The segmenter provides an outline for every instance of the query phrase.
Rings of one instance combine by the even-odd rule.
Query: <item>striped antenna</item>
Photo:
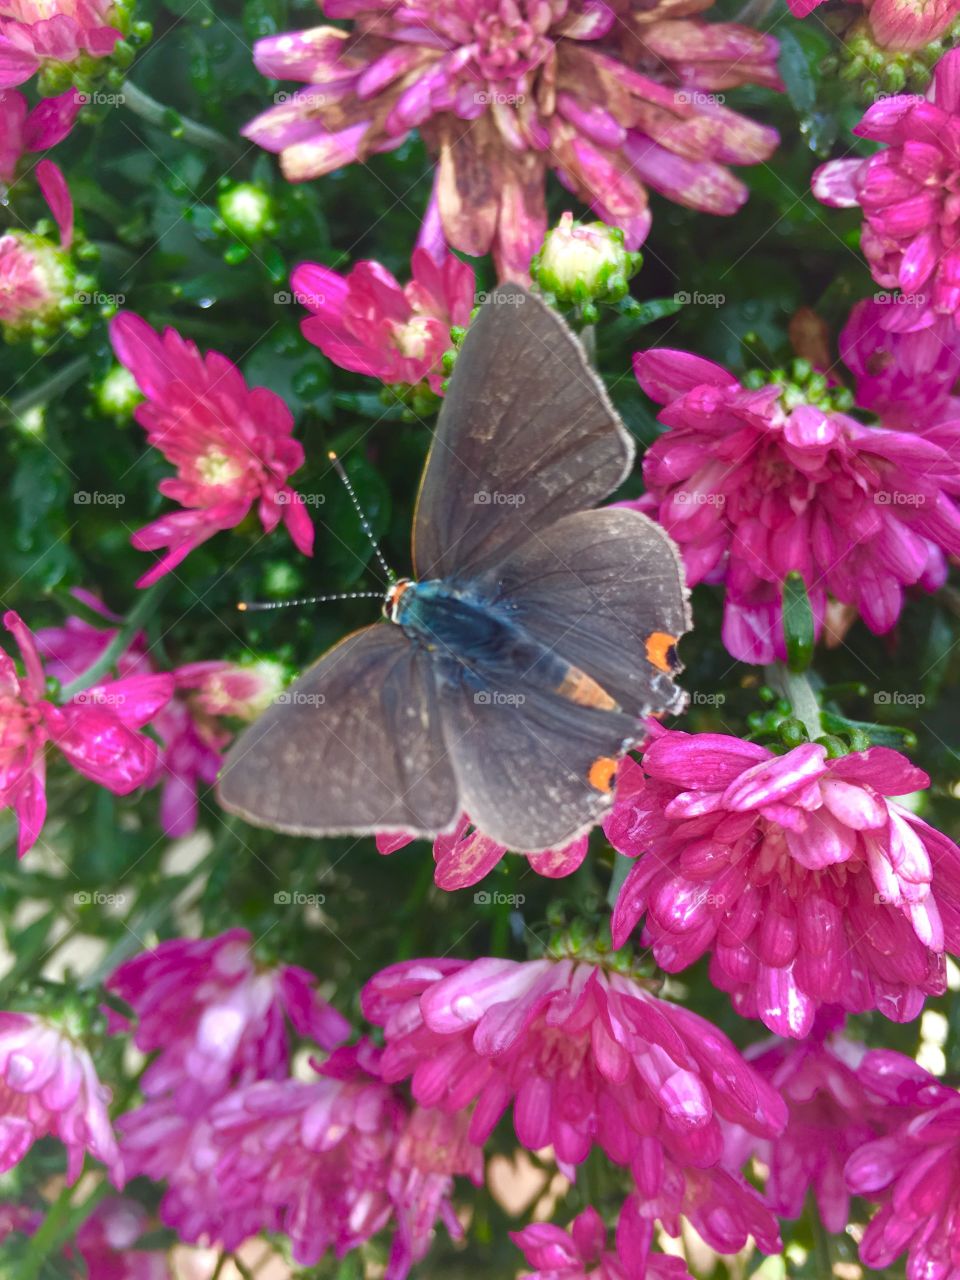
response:
[[[373,531],[356,495],[354,488],[336,452],[330,449],[328,456],[339,478],[344,485],[359,519],[361,526],[371,545],[378,561],[391,584],[397,580],[397,575],[389,566],[383,556]]]
[[[338,593],[282,600],[274,602],[253,602],[241,601],[236,604],[237,611],[246,612],[264,611],[288,607],[335,601],[366,598],[382,600],[384,592],[380,591],[374,592],[356,592]]]

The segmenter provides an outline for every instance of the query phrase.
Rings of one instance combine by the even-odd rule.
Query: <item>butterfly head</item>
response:
[[[389,622],[399,623],[399,612],[401,596],[414,584],[412,579],[399,579],[391,584],[384,595],[383,606],[383,615]]]

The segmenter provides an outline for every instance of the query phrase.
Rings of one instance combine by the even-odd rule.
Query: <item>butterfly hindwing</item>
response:
[[[390,830],[432,834],[449,829],[460,815],[456,784],[442,737],[434,665],[428,653],[408,638],[400,628],[381,622],[350,635],[313,664],[240,738],[228,753],[219,784],[219,798],[224,807],[257,825],[298,834],[316,835]]]

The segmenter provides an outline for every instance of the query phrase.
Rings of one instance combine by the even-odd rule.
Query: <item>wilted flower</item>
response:
[[[669,0],[636,13],[580,0],[544,5],[508,0],[428,0],[325,0],[327,17],[355,20],[351,32],[329,26],[261,39],[254,48],[257,67],[266,76],[297,80],[307,84],[249,124],[243,133],[268,150],[280,153],[283,172],[290,181],[303,181],[398,145],[417,127],[439,165],[422,241],[436,250],[439,229],[452,246],[474,256],[493,250],[502,277],[522,278],[546,231],[544,188],[548,168],[603,219],[625,228],[631,249],[642,241],[651,225],[645,184],[692,208],[729,215],[741,206],[748,192],[725,165],[755,163],[770,156],[778,136],[727,109],[707,90],[754,82],[778,86],[775,40],[740,26],[678,16]]]
[[[18,852],[22,857],[37,841],[46,815],[45,769],[46,744],[51,742],[77,771],[117,794],[127,794],[149,781],[157,762],[157,744],[137,731],[157,715],[173,694],[173,679],[166,675],[141,675],[101,682],[58,706],[48,699],[44,672],[34,638],[17,614],[11,611],[4,615],[4,625],[17,641],[24,665],[24,675],[19,677],[12,659],[0,649],[0,808],[12,807],[20,824]]]
[[[263,528],[270,533],[282,520],[300,552],[312,554],[313,527],[299,496],[285,480],[304,463],[303,447],[292,436],[293,418],[283,400],[264,387],[249,388],[236,366],[217,351],[202,356],[196,346],[168,327],[160,337],[140,317],[126,311],[110,322],[111,339],[118,357],[133,374],[147,399],[136,408],[135,417],[147,432],[149,442],[177,467],[177,477],[160,481],[159,491],[189,509],[161,517],[132,536],[133,545],[142,550],[170,549],[136,585],[145,587],[176,567],[191,551],[219,531],[236,527],[255,504]]]
[[[669,428],[645,452],[643,467],[647,493],[638,505],[658,519],[681,547],[689,583],[722,582],[726,588],[722,640],[733,657],[760,664],[785,657],[782,609],[783,582],[792,571],[804,579],[819,635],[828,595],[857,609],[872,632],[890,631],[901,613],[905,587],[915,585],[932,591],[946,580],[946,552],[960,553],[960,517],[953,496],[960,491],[960,460],[932,441],[910,433],[868,427],[822,403],[811,402],[794,388],[772,384],[748,390],[722,367],[682,351],[652,350],[634,356],[634,370],[643,389],[664,407],[658,418]]]
[[[877,414],[885,426],[906,431],[915,430],[944,444],[933,428],[948,419],[960,418],[960,399],[951,394],[960,376],[960,334],[949,317],[938,317],[926,328],[901,332],[884,327],[891,306],[867,298],[854,307],[840,336],[840,351],[844,361],[856,378],[856,401],[860,406]]]
[[[464,814],[452,832],[436,838],[433,845],[433,854],[436,865],[433,879],[439,888],[450,891],[472,886],[485,878],[508,852],[507,847],[497,843],[477,830]],[[582,836],[564,848],[526,855],[529,865],[537,874],[550,878],[561,878],[571,874],[582,864],[588,849],[588,836]],[[377,850],[382,854],[390,854],[412,842],[413,837],[403,834],[381,834],[376,837]]]
[[[956,0],[937,0],[919,5],[908,0],[861,0],[868,14],[871,34],[878,45],[889,49],[906,51],[919,49],[941,37],[957,19]],[[788,0],[789,9],[797,17],[806,17],[826,0]]]
[[[589,1206],[573,1220],[567,1230],[552,1223],[534,1222],[520,1231],[511,1233],[511,1237],[522,1251],[526,1262],[536,1270],[522,1273],[520,1280],[691,1280],[682,1259],[649,1253],[651,1225],[639,1212],[638,1197],[632,1196],[625,1201],[619,1217],[614,1248],[608,1249],[606,1227],[597,1211]]]
[[[27,82],[40,68],[50,63],[71,64],[83,56],[101,58],[111,54],[122,32],[110,24],[117,14],[117,0],[7,0],[0,12],[0,86],[7,88]]]
[[[956,1270],[956,1225],[960,1211],[960,1139],[960,1094],[922,1069],[913,1060],[893,1051],[877,1050],[867,1053],[859,1071],[870,1087],[888,1100],[888,1134],[864,1145],[850,1157],[845,1168],[848,1191],[882,1204],[865,1231],[859,1246],[861,1260],[868,1269],[886,1269],[906,1250],[909,1279],[950,1280]]]
[[[886,288],[899,288],[904,294],[890,309],[885,325],[899,330],[927,327],[939,316],[950,316],[960,328],[960,199],[960,160],[950,142],[960,125],[960,50],[952,50],[939,61],[926,99],[911,95],[891,96],[872,105],[852,132],[886,146],[867,157],[831,161],[817,169],[812,180],[813,193],[824,203],[836,207],[861,207],[865,218],[860,244],[876,281]]]
[[[188,1113],[200,1109],[229,1088],[256,1080],[281,1078],[289,1070],[289,1040],[286,1022],[327,1050],[347,1039],[351,1028],[344,1018],[316,993],[316,978],[303,968],[288,965],[270,969],[256,964],[251,935],[243,929],[233,929],[212,939],[171,939],[123,963],[108,980],[107,988],[131,1006],[138,1017],[132,1039],[143,1053],[158,1053],[144,1074],[140,1087],[148,1098],[171,1091],[180,1109]]]
[[[562,304],[581,304],[594,300],[617,300],[626,294],[629,280],[640,267],[641,256],[626,249],[622,230],[599,222],[587,223],[575,222],[572,213],[564,212],[556,226],[549,230],[541,247],[531,262],[531,274],[538,285]]]
[[[849,1220],[850,1198],[844,1180],[844,1166],[849,1156],[863,1144],[885,1131],[887,1103],[869,1087],[859,1070],[866,1048],[843,1035],[844,1012],[825,1005],[817,1015],[811,1034],[802,1041],[774,1039],[755,1045],[745,1053],[752,1065],[785,1098],[789,1116],[786,1129],[774,1142],[747,1137],[739,1143],[734,1135],[730,1147],[741,1152],[737,1164],[748,1154],[756,1154],[769,1171],[764,1194],[773,1211],[781,1218],[801,1218],[809,1191],[813,1192],[824,1227],[829,1233],[842,1234]]]
[[[16,1012],[0,1012],[0,1173],[8,1170],[22,1159],[34,1142],[49,1135],[58,1139],[67,1149],[67,1181],[72,1184],[79,1177],[86,1152],[106,1165],[112,1181],[119,1186],[123,1176],[121,1161],[107,1111],[111,1091],[100,1083],[88,1051],[61,1027],[39,1016]]]
[[[603,827],[615,849],[637,859],[621,889],[611,928],[619,947],[645,913],[645,939],[661,968],[677,973],[709,951],[712,983],[729,992],[740,1015],[759,1018],[778,1035],[808,1036],[820,1005],[837,1003],[851,1013],[877,1009],[893,1021],[908,1021],[919,1015],[925,996],[945,990],[944,951],[960,948],[960,849],[892,798],[929,787],[929,777],[895,750],[879,747],[829,760],[822,745],[807,742],[778,757],[765,747],[730,736],[661,730],[644,752],[641,765],[627,761],[618,784],[617,804]]]
[[[444,375],[440,361],[451,345],[450,327],[467,325],[476,300],[474,270],[450,253],[437,263],[425,249],[416,249],[411,260],[412,280],[402,288],[390,272],[376,261],[359,261],[345,277],[317,263],[301,263],[290,277],[296,300],[314,313],[301,323],[304,336],[340,367],[378,378],[387,385],[414,385],[426,379],[432,391],[439,393]]]
[[[658,1000],[630,977],[586,962],[546,959],[524,963],[487,957],[471,962],[445,959],[405,961],[388,967],[366,984],[361,1001],[366,1018],[384,1028],[383,1078],[389,1082],[409,1078],[416,1102],[452,1115],[470,1110],[469,1138],[483,1145],[511,1102],[518,1141],[533,1151],[550,1145],[564,1166],[582,1162],[596,1143],[614,1163],[630,1167],[651,1217],[659,1217],[669,1231],[679,1230],[677,1215],[685,1212],[713,1247],[735,1253],[752,1233],[766,1250],[777,1246],[777,1227],[752,1190],[716,1166],[723,1152],[721,1120],[735,1120],[756,1135],[774,1136],[786,1121],[782,1100],[747,1065],[721,1032],[689,1011]]]

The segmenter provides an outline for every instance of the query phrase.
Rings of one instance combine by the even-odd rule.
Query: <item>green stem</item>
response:
[[[17,420],[34,407],[41,405],[60,395],[76,381],[88,367],[88,357],[80,356],[63,366],[49,377],[46,381],[14,400],[0,403],[0,421],[7,422]]]
[[[607,895],[607,903],[613,909],[616,905],[622,885],[635,861],[617,852],[615,859]]]
[[[217,131],[181,115],[173,109],[158,102],[127,79],[121,87],[123,105],[148,123],[169,132],[172,124],[176,130],[176,136],[193,145],[222,154],[231,162],[237,160],[243,152],[237,144]]]
[[[810,740],[814,741],[822,736],[824,732],[821,720],[821,710],[818,698],[806,674],[792,673],[783,663],[777,663],[765,668],[765,675],[768,683],[782,694],[791,704],[794,714],[804,726]]]
[[[110,1190],[110,1185],[103,1179],[79,1205],[72,1206],[73,1187],[65,1185],[56,1201],[52,1204],[39,1228],[30,1239],[21,1263],[12,1276],[10,1280],[37,1280],[44,1262],[54,1254],[59,1252],[63,1244],[73,1239],[78,1229]]]
[[[84,672],[62,688],[61,697],[64,702],[95,684],[110,671],[116,661],[129,646],[147,619],[154,611],[169,585],[169,579],[163,578],[144,591],[122,626],[99,659]]]

